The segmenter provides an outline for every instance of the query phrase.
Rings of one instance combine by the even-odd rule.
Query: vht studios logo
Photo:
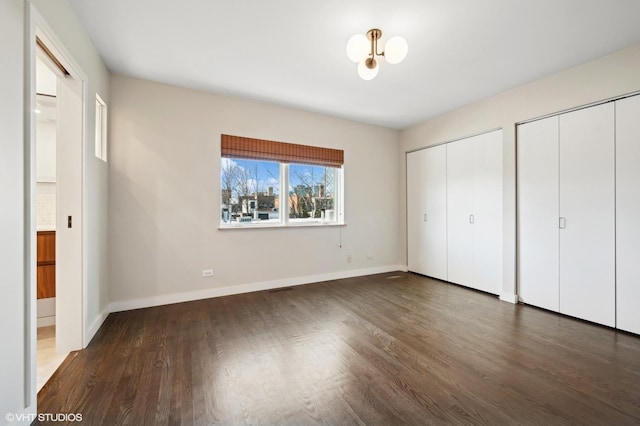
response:
[[[83,418],[81,413],[40,413],[36,414],[14,413],[7,413],[5,416],[5,420],[10,423],[15,422],[32,422],[36,419],[41,422],[81,422]]]

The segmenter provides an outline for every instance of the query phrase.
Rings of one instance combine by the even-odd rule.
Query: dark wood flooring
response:
[[[420,425],[431,424],[574,424],[619,425],[640,423],[640,338],[526,306],[507,304],[492,296],[407,273],[400,272],[306,285],[283,291],[261,292],[111,314],[86,350],[71,354],[38,396],[38,410],[42,413],[82,413],[85,424],[95,425],[316,424]]]

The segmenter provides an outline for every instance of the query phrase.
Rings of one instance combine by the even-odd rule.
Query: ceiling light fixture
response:
[[[371,80],[376,76],[379,70],[378,62],[375,56],[384,56],[387,62],[391,64],[396,64],[401,62],[406,57],[408,50],[407,42],[401,37],[397,36],[393,37],[386,42],[383,52],[378,53],[378,41],[382,35],[381,29],[372,29],[367,32],[366,38],[363,34],[358,34],[351,37],[347,45],[346,49],[348,57],[354,62],[358,63],[358,73],[361,78],[365,80]]]

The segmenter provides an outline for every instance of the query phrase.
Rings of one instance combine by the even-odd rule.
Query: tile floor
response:
[[[55,326],[39,327],[37,333],[37,384],[38,392],[42,388],[64,360],[68,354],[66,353],[56,353],[55,346]]]

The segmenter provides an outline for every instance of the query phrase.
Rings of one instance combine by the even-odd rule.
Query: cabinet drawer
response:
[[[55,265],[49,265],[45,266],[37,266],[37,297],[38,299],[55,297]]]
[[[55,246],[56,248],[55,239],[55,231],[41,231],[37,233],[37,259],[38,265],[47,264],[54,264],[56,259]]]

